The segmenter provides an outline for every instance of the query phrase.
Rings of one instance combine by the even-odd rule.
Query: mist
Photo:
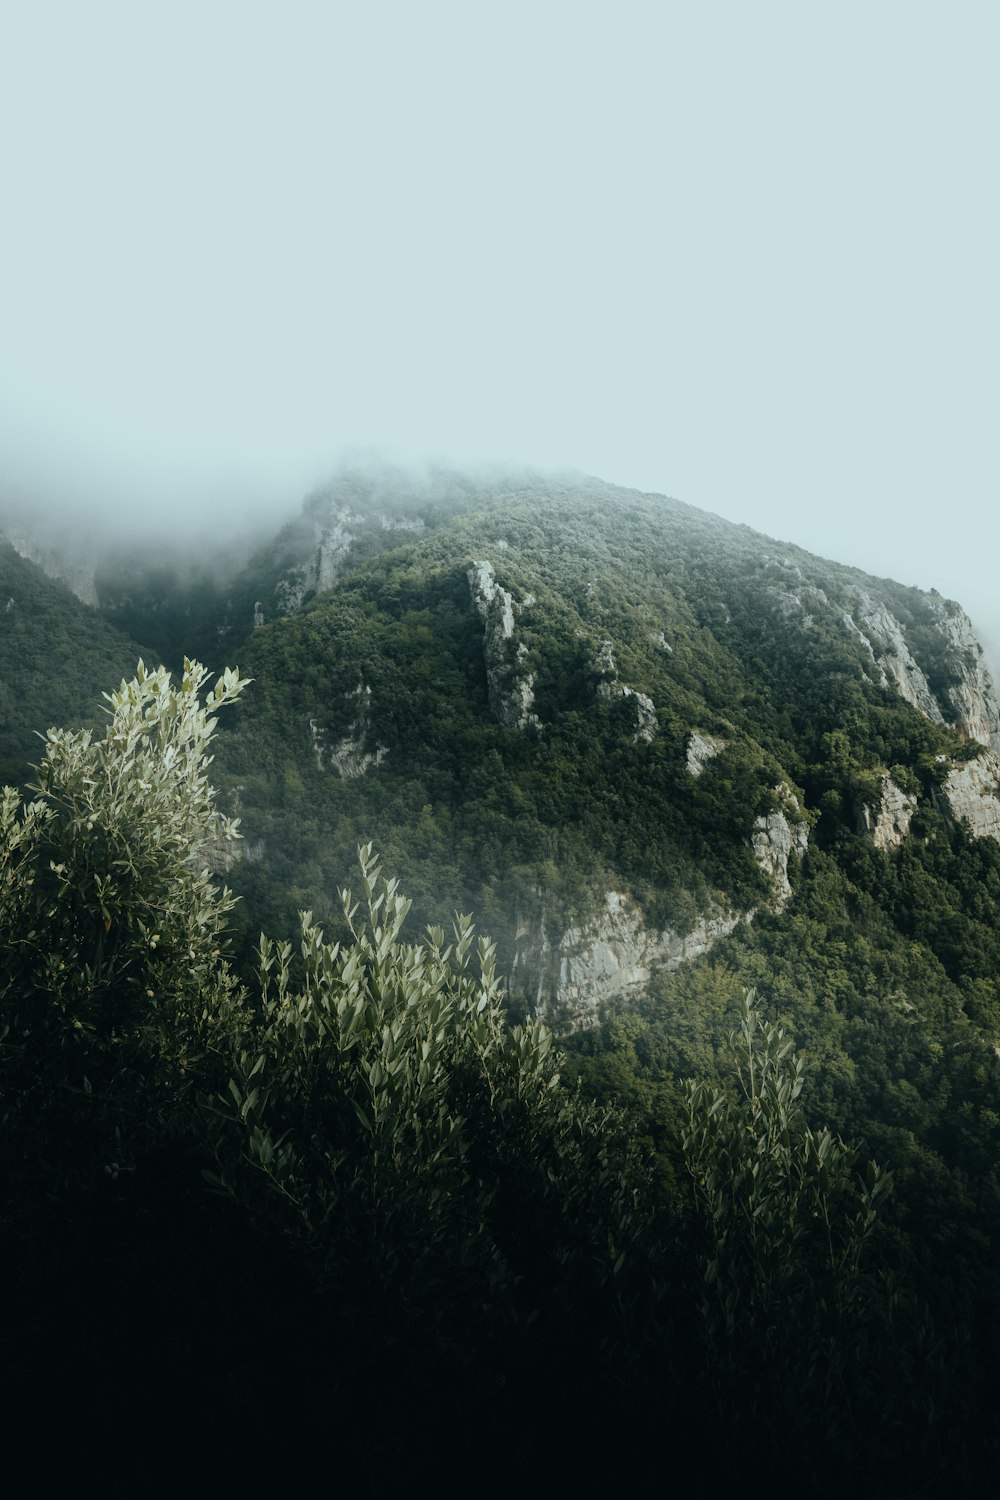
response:
[[[992,73],[1000,22],[995,7],[967,3],[951,18],[924,4],[842,5],[834,15],[794,5],[505,5],[235,6],[97,4],[23,8],[5,17],[6,74],[0,104],[5,220],[0,306],[0,508],[52,519],[65,536],[163,538],[206,552],[220,536],[273,531],[350,452],[371,447],[407,458],[571,468],[683,500],[822,554],[960,599],[996,652],[1000,619],[994,583],[1000,491],[996,442],[999,214],[988,191],[999,109]]]

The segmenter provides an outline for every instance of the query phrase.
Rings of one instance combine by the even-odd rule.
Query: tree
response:
[[[708,1373],[731,1439],[740,1441],[749,1427],[770,1427],[773,1438],[814,1448],[841,1440],[851,1404],[870,1394],[865,1361],[873,1345],[884,1348],[885,1286],[863,1266],[863,1254],[892,1177],[873,1162],[857,1174],[856,1152],[825,1128],[814,1130],[805,1122],[799,1100],[803,1087],[803,1063],[781,1028],[765,1020],[753,991],[745,991],[739,1027],[730,1034],[728,1045],[737,1087],[727,1094],[703,1082],[688,1083],[682,1144],[693,1187],[701,1285],[700,1305]]]
[[[249,1045],[236,1057],[225,1095],[206,1120],[218,1162],[209,1179],[260,1217],[282,1217],[287,1229],[318,1254],[325,1283],[349,1294],[366,1325],[393,1323],[393,1339],[414,1338],[420,1350],[463,1348],[465,1360],[482,1353],[476,1339],[513,1336],[534,1324],[566,1334],[583,1299],[605,1313],[602,1335],[621,1336],[623,1267],[643,1224],[639,1193],[645,1176],[617,1111],[589,1104],[562,1083],[551,1033],[537,1020],[509,1027],[491,941],[475,937],[469,917],[456,917],[452,942],[435,926],[416,944],[401,936],[409,905],[366,846],[359,851],[364,898],[360,910],[347,890],[340,894],[351,941],[328,943],[308,912],[302,913],[299,949],[262,937],[259,951],[261,1011]]]
[[[109,696],[107,732],[98,740],[88,731],[49,729],[30,802],[4,787],[0,804],[0,1062],[5,1153],[12,1181],[36,1173],[38,1161],[59,1161],[71,1177],[127,1158],[137,1121],[150,1107],[139,1096],[186,1088],[198,1049],[232,1022],[235,988],[223,961],[224,927],[232,899],[209,875],[210,853],[219,840],[238,837],[237,826],[216,812],[207,773],[217,712],[236,701],[247,684],[228,668],[202,699],[208,671],[190,660],[177,686],[163,667],[149,673],[140,660],[135,677]]]
[[[389,1363],[410,1394],[400,1430],[412,1448],[434,1431],[422,1418],[445,1389],[452,1404],[521,1391],[530,1364],[538,1403],[562,1378],[568,1340],[584,1353],[577,1378],[592,1389],[612,1348],[626,1347],[631,1268],[641,1266],[643,1171],[617,1111],[589,1104],[562,1083],[551,1035],[539,1022],[508,1026],[491,946],[460,916],[451,942],[435,927],[418,943],[403,938],[409,904],[362,848],[363,915],[344,892],[346,940],[330,944],[304,911],[299,945],[260,938],[258,987],[238,985],[226,965],[224,927],[232,899],[208,872],[219,843],[238,831],[217,813],[208,775],[217,710],[237,700],[245,684],[228,670],[207,693],[204,668],[188,661],[180,683],[143,667],[111,697],[105,737],[50,729],[30,801],[5,791],[0,828],[0,1155],[5,1283],[18,1288],[24,1315],[12,1343],[30,1370],[55,1340],[73,1339],[113,1367],[108,1383],[118,1403],[139,1359],[143,1390],[169,1391],[197,1363],[220,1368],[213,1400],[229,1394],[240,1411],[263,1410],[269,1399],[225,1354],[252,1330],[268,1369],[309,1368],[303,1424],[349,1409]],[[161,1297],[148,1350],[149,1304]],[[87,1306],[102,1307],[96,1341]]]

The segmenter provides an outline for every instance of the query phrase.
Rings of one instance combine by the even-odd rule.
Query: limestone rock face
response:
[[[813,628],[814,616],[811,610],[828,606],[829,602],[827,596],[823,590],[806,582],[801,568],[790,560],[772,557],[766,560],[760,572],[767,581],[765,588],[773,608],[785,619],[797,618],[797,622],[803,630]]]
[[[635,731],[632,737],[634,743],[651,743],[658,733],[659,725],[654,704],[649,696],[617,680],[617,671],[612,642],[607,641],[602,644],[597,656],[597,667],[600,672],[607,674],[597,687],[598,696],[608,701],[621,700],[630,701],[635,713]]]
[[[904,792],[886,775],[882,782],[880,800],[876,807],[864,805],[860,808],[858,820],[858,831],[869,836],[875,847],[890,852],[900,847],[908,832],[911,821],[917,806],[917,798]]]
[[[365,514],[353,512],[348,505],[336,504],[316,511],[312,517],[313,546],[304,561],[291,569],[276,585],[275,598],[279,612],[283,614],[291,613],[298,609],[308,594],[330,591],[340,576],[361,530],[374,522],[384,531],[399,531],[405,533],[421,533],[425,527],[421,518],[394,516],[382,511]]]
[[[348,557],[355,537],[355,530],[351,523],[363,519],[355,516],[345,507],[339,507],[321,522],[319,518],[314,519],[314,547],[310,556],[277,584],[275,594],[276,602],[281,613],[290,613],[299,608],[309,592],[323,592],[331,588]]]
[[[794,802],[790,789],[783,785],[777,789],[786,803],[781,809],[756,817],[751,841],[754,856],[761,869],[771,878],[775,891],[775,907],[781,911],[792,896],[792,889],[788,876],[788,864],[791,857],[801,858],[808,845],[808,824],[795,817],[789,806],[789,801]]]
[[[531,725],[540,729],[540,722],[532,710],[534,676],[525,669],[527,647],[515,641],[515,613],[529,607],[535,601],[529,594],[520,606],[515,606],[511,593],[497,583],[494,568],[489,561],[475,561],[467,572],[471,599],[484,624],[483,648],[490,708],[498,722],[506,727],[523,729]]]
[[[935,791],[935,802],[948,819],[956,824],[963,818],[967,819],[973,834],[978,837],[991,837],[1000,840],[1000,753],[990,750],[952,769],[943,785]]]
[[[519,952],[511,972],[523,980],[532,975],[535,1006],[543,1013],[568,1015],[573,1027],[582,1028],[596,1023],[602,1004],[642,988],[656,970],[674,971],[703,954],[736,927],[741,914],[726,910],[701,917],[691,932],[682,935],[668,928],[658,932],[646,928],[640,907],[624,892],[608,891],[597,914],[584,925],[568,929],[554,942],[538,943],[539,935],[536,924],[523,924],[519,929]]]
[[[958,606],[941,601],[937,608],[939,627],[948,640],[955,665],[960,674],[960,680],[946,689],[960,733],[1000,752],[1000,712],[992,679],[984,659],[983,648],[976,638],[971,621]]]
[[[39,567],[48,577],[63,584],[82,602],[92,607],[97,607],[98,597],[95,580],[98,560],[96,551],[88,550],[86,543],[79,538],[74,539],[72,547],[64,551],[57,543],[35,535],[26,528],[15,523],[5,523],[0,518],[0,541],[7,541],[20,556]]]
[[[262,840],[248,840],[241,838],[227,838],[220,834],[209,846],[205,852],[203,867],[216,875],[226,875],[236,863],[243,860],[249,863],[259,863],[264,857],[264,844]]]
[[[959,733],[1000,752],[1000,714],[995,689],[980,646],[968,616],[955,604],[941,599],[934,604],[938,628],[945,640],[950,664],[958,679],[945,689],[946,702],[937,702],[924,675],[910,653],[900,627],[888,610],[863,590],[857,589],[856,619],[846,612],[841,616],[846,627],[863,642],[874,669],[875,678],[883,687],[894,681],[902,697],[938,725],[952,719]]]
[[[324,760],[328,758],[329,768],[343,779],[354,779],[364,774],[370,767],[380,765],[388,753],[387,746],[377,746],[373,749],[367,749],[370,729],[370,710],[371,688],[359,682],[354,692],[345,696],[358,698],[357,715],[347,734],[333,746],[329,744],[325,733],[311,717],[309,723],[318,770],[324,771]]]
[[[726,741],[721,738],[695,731],[691,733],[688,743],[686,757],[687,769],[691,775],[697,777],[703,773],[707,764],[725,748]]]
[[[886,686],[890,681],[894,682],[901,696],[933,722],[943,725],[944,717],[922,671],[910,653],[899,624],[882,603],[874,600],[865,590],[859,588],[855,590],[857,599],[855,610],[856,621],[845,615],[848,626],[867,640],[881,685]]]
[[[531,1000],[537,1011],[555,1020],[565,1018],[576,1028],[594,1025],[603,1005],[642,988],[657,970],[671,972],[707,953],[719,940],[732,932],[741,919],[752,921],[756,911],[739,912],[723,908],[704,912],[686,935],[669,928],[658,931],[647,927],[641,907],[625,891],[609,890],[595,915],[583,924],[552,933],[543,913],[518,917],[511,973],[512,983]],[[789,859],[800,858],[807,848],[808,828],[792,789],[783,782],[776,789],[783,801],[780,809],[758,818],[752,838],[753,853],[774,885],[773,907],[781,911],[793,893],[788,877]]]

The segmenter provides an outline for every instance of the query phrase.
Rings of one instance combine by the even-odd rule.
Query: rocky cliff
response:
[[[858,812],[858,830],[869,836],[875,847],[890,852],[898,848],[906,837],[917,806],[916,795],[904,793],[887,773],[882,779],[879,801],[874,807],[863,803]]]
[[[47,528],[36,530],[17,520],[0,518],[0,539],[8,542],[20,556],[38,567],[50,578],[64,585],[84,604],[95,606],[98,600],[95,578],[98,565],[98,550],[85,536],[74,535],[69,542],[60,540],[49,534]]]
[[[756,908],[740,911],[720,905],[699,916],[688,932],[668,928],[651,929],[638,902],[624,891],[608,890],[590,920],[553,934],[543,910],[527,904],[518,922],[511,976],[512,987],[531,1000],[538,1012],[557,1022],[579,1028],[594,1024],[608,1001],[641,990],[657,970],[671,972],[707,953],[743,920],[754,921]],[[757,819],[750,842],[755,860],[770,880],[773,894],[769,909],[781,912],[793,895],[788,863],[801,859],[808,845],[808,827],[789,787],[775,788],[785,805]]]
[[[948,647],[954,680],[945,690],[957,726],[961,733],[994,750],[1000,751],[1000,716],[994,684],[987,666],[982,645],[976,638],[970,619],[958,605],[950,601],[935,601],[939,629]]]
[[[727,909],[700,917],[690,931],[684,934],[670,929],[650,930],[639,905],[625,892],[608,890],[593,917],[550,938],[543,916],[526,917],[519,923],[511,972],[511,987],[529,999],[539,1013],[559,1024],[578,1028],[594,1025],[607,1002],[640,991],[658,968],[672,971],[708,952],[717,941],[734,930],[742,914]]]
[[[852,615],[845,611],[842,617],[846,628],[860,638],[870,656],[879,685],[885,687],[892,683],[902,698],[935,723],[944,724],[944,716],[923,672],[912,655],[901,626],[883,602],[875,600],[864,588],[854,588],[855,601]]]
[[[516,606],[511,593],[498,583],[492,562],[475,561],[468,570],[467,575],[472,603],[483,622],[483,651],[490,708],[498,723],[509,728],[526,729],[529,725],[540,729],[540,722],[532,710],[534,699],[534,676],[526,667],[527,647],[514,639],[516,617],[535,602],[529,594]]]
[[[378,510],[372,512],[352,510],[349,505],[332,502],[312,507],[300,529],[299,546],[304,555],[301,562],[291,564],[275,584],[273,599],[278,614],[286,614],[300,608],[305,599],[332,589],[360,539],[379,529],[389,541],[398,536],[420,534],[425,527],[422,517],[398,516]],[[255,619],[255,626],[264,623]]]
[[[328,734],[319,726],[314,718],[309,718],[309,727],[317,769],[321,772],[328,769],[347,781],[361,776],[372,767],[380,765],[388,753],[387,746],[371,744],[371,687],[359,681],[354,691],[343,696],[348,700],[357,702],[356,714],[345,735],[331,744]]]
[[[986,751],[975,758],[952,768],[943,784],[935,793],[935,801],[948,820],[955,824],[965,820],[974,836],[1000,839],[1000,756],[994,751]]]
[[[604,641],[599,651],[596,666],[601,678],[597,688],[597,695],[609,702],[620,701],[627,703],[634,716],[635,729],[632,738],[634,743],[651,743],[658,733],[659,725],[654,703],[647,694],[620,681],[612,641]]]

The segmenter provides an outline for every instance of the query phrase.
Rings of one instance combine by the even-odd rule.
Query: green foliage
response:
[[[110,1266],[148,1267],[150,1302],[164,1277],[175,1290],[166,1346],[202,1337],[193,1322],[217,1296],[211,1238],[218,1229],[231,1244],[235,1219],[220,1220],[201,1179],[206,1177],[245,1225],[236,1261],[244,1287],[228,1316],[260,1322],[256,1290],[292,1265],[308,1289],[316,1328],[303,1336],[311,1381],[301,1420],[324,1420],[353,1399],[360,1367],[373,1379],[389,1359],[397,1379],[421,1387],[403,1427],[418,1448],[428,1440],[417,1417],[427,1380],[441,1381],[456,1401],[484,1383],[499,1393],[526,1358],[538,1383],[554,1377],[572,1345],[600,1383],[602,1359],[622,1368],[637,1321],[648,1210],[640,1201],[646,1176],[614,1110],[587,1103],[562,1083],[550,1033],[539,1022],[508,1028],[490,945],[459,917],[451,944],[437,928],[419,945],[400,941],[408,904],[362,849],[366,922],[345,892],[346,943],[328,943],[305,912],[300,949],[261,938],[258,982],[249,995],[236,986],[225,964],[223,926],[232,900],[212,882],[205,863],[237,831],[216,813],[207,774],[217,710],[237,701],[246,683],[228,670],[204,697],[205,670],[190,662],[179,685],[140,666],[135,678],[112,695],[106,736],[51,730],[31,803],[5,792],[0,868],[0,1077],[5,1275],[23,1294],[12,1336],[15,1361],[29,1368],[49,1301],[95,1257],[102,1285]],[[223,1346],[205,1351],[221,1371],[215,1399],[256,1402],[257,1395]],[[144,1355],[142,1386],[155,1394],[186,1366],[183,1353],[148,1377],[153,1348]],[[192,1238],[183,1275],[166,1258],[181,1248],[181,1225]],[[261,1330],[264,1343],[282,1345],[281,1319]],[[133,1370],[122,1368],[113,1389],[119,1406]],[[83,1312],[65,1305],[62,1316],[73,1330]]]
[[[868,1312],[875,1288],[862,1272],[862,1255],[874,1227],[878,1202],[892,1179],[874,1163],[855,1176],[856,1154],[826,1128],[814,1131],[802,1117],[803,1064],[781,1028],[764,1020],[752,990],[744,998],[739,1028],[728,1039],[737,1092],[724,1092],[703,1081],[688,1083],[682,1144],[704,1233],[704,1319],[715,1368],[746,1412],[748,1380],[772,1419],[787,1423],[794,1414],[823,1412],[835,1387],[858,1381],[853,1358],[861,1346],[857,1324]]]
[[[605,1304],[605,1318],[617,1310],[616,1279],[638,1231],[641,1172],[614,1111],[588,1104],[561,1084],[550,1032],[538,1021],[507,1027],[491,942],[474,940],[469,919],[457,919],[452,943],[434,928],[420,944],[403,943],[400,934],[409,907],[393,879],[383,880],[369,846],[360,851],[365,921],[347,891],[341,897],[350,941],[327,943],[307,912],[302,915],[300,950],[262,938],[259,952],[261,1008],[249,1047],[240,1053],[225,1096],[212,1115],[218,1165],[211,1179],[257,1214],[282,1216],[289,1232],[303,1237],[321,1257],[325,1281],[367,1289],[363,1307],[380,1306],[382,1318],[419,1305],[450,1347],[459,1330],[441,1330],[458,1312],[469,1345],[479,1357],[477,1306],[491,1323],[565,1325],[583,1296]]]
[[[99,725],[92,706],[102,685],[131,672],[139,652],[136,644],[0,539],[0,784],[23,785],[38,754],[37,728],[51,723]]]
[[[207,773],[216,712],[237,700],[246,683],[228,669],[202,701],[206,672],[191,662],[177,687],[163,668],[148,673],[140,660],[136,676],[109,696],[109,721],[102,739],[88,731],[49,730],[30,802],[5,787],[0,805],[0,1069],[6,1138],[17,1145],[21,1164],[7,1158],[14,1175],[33,1171],[32,1158],[73,1157],[84,1174],[133,1150],[121,1133],[145,1092],[167,1084],[182,1089],[193,1058],[221,1023],[233,988],[223,961],[223,931],[232,900],[212,882],[207,864],[217,842],[236,837],[236,826],[216,812]]]
[[[514,1389],[522,1355],[545,1388],[560,1340],[571,1341],[585,1385],[607,1348],[609,1380],[676,1401],[686,1384],[750,1442],[757,1409],[773,1452],[784,1414],[829,1451],[837,1421],[871,1434],[881,1421],[934,1468],[914,1433],[936,1434],[939,1455],[981,1433],[1000,1348],[995,1246],[1000,1230],[1000,849],[943,819],[934,797],[952,765],[976,750],[887,688],[857,632],[859,588],[891,611],[950,722],[959,667],[938,599],[819,560],[674,503],[581,479],[434,477],[425,485],[346,474],[229,584],[200,589],[170,572],[108,583],[104,612],[165,652],[236,650],[258,687],[217,743],[221,805],[243,818],[247,855],[227,876],[244,899],[235,909],[199,866],[233,860],[218,821],[196,855],[206,801],[181,814],[193,782],[149,779],[140,739],[130,765],[127,735],[99,768],[121,767],[118,801],[89,826],[96,741],[51,740],[60,781],[26,803],[4,803],[3,1103],[13,1216],[112,1165],[140,1189],[155,1142],[183,1142],[183,1177],[216,1174],[214,1204],[315,1291],[336,1378],[315,1350],[316,1402],[345,1399],[349,1348],[373,1382],[386,1352],[418,1382],[432,1348],[470,1390],[475,1369]],[[645,993],[555,1050],[531,1021],[520,1059],[487,951],[477,958],[470,930],[413,941],[443,909],[474,910],[496,941],[511,1016],[551,998],[564,934],[600,913],[608,890],[629,890],[653,927],[684,933],[711,907],[756,912],[694,965],[654,975]],[[10,590],[0,745],[21,781],[28,722],[80,722],[105,650],[123,639],[5,548]],[[467,567],[483,557],[511,593],[542,732],[504,728],[493,718]],[[807,1051],[805,1071],[770,1056],[777,1094],[759,1093],[757,1122],[719,1047],[743,988],[755,986]],[[782,913],[750,851],[755,822],[786,797],[803,807],[811,838]],[[681,1080],[695,1075],[717,1161],[713,1205],[694,1208],[681,1138],[694,1127]],[[893,1222],[863,1230],[864,1192],[839,1138],[864,1140],[894,1174]],[[905,844],[888,854],[858,832],[887,775],[919,804]],[[598,657],[611,641],[620,681],[652,699],[659,727],[652,743],[637,742],[630,700],[600,697]],[[414,899],[411,912],[366,862],[365,921],[336,898],[369,839]],[[318,540],[331,519],[349,531],[332,589],[312,597]],[[876,1256],[904,1289],[890,1349],[867,1262]],[[352,780],[333,771],[332,747],[345,737],[383,756]],[[695,777],[685,759],[695,729],[725,744]],[[914,1391],[910,1410],[873,1395],[868,1427],[857,1396],[880,1385]],[[224,918],[234,922],[241,987],[224,964]],[[289,933],[306,910],[299,943],[257,946],[258,931]],[[742,1405],[755,1359],[763,1373],[759,1408]],[[936,1329],[918,1350],[900,1326]]]

